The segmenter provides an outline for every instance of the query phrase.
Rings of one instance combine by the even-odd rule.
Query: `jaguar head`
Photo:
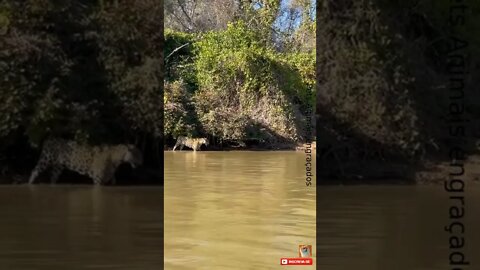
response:
[[[127,145],[127,151],[124,157],[124,162],[129,163],[132,167],[133,168],[137,168],[137,167],[142,165],[143,163],[143,156],[141,152],[136,146],[132,145]]]
[[[206,145],[207,147],[209,144],[209,142],[207,138],[202,138],[201,137],[200,142]]]

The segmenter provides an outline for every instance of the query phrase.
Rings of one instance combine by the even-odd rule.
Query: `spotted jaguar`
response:
[[[180,150],[182,150],[184,146],[186,146],[194,150],[195,151],[199,150],[202,145],[204,145],[208,146],[209,142],[208,143],[208,139],[204,138],[190,138],[182,136],[179,136],[177,139],[175,146],[174,145],[173,150],[174,152],[176,148],[180,146]]]
[[[36,166],[33,170],[29,179],[29,183],[33,184],[35,180],[42,171],[51,168],[51,182],[56,183],[63,170],[67,169],[92,178],[94,184],[98,185],[109,183],[116,184],[115,172],[119,165],[124,163],[128,163],[134,168],[142,165],[143,159],[141,151],[133,145],[106,145],[94,146],[61,139],[50,139],[45,142],[38,162]]]

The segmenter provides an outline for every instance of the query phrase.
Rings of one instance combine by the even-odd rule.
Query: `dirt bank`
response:
[[[434,185],[443,185],[444,181],[449,179],[449,175],[453,170],[449,162],[434,162],[430,161],[421,165],[389,162],[369,161],[367,162],[359,162],[348,164],[344,164],[342,168],[343,172],[338,171],[330,172],[330,174],[322,172],[321,165],[318,172],[319,178],[319,183],[327,185],[336,184],[347,184],[351,185],[366,184],[411,184]],[[464,165],[465,175],[458,178],[470,183],[480,183],[480,155],[473,155],[463,162]],[[328,171],[326,167],[324,171]]]
[[[306,143],[289,143],[291,144],[285,143],[281,144],[281,143],[265,145],[258,145],[260,144],[245,146],[229,146],[231,145],[223,146],[214,145],[204,146],[201,147],[201,151],[237,151],[235,150],[244,151],[273,151],[277,150],[282,151],[288,150],[297,151],[303,151],[308,148],[311,148],[312,150],[316,150],[316,142],[314,141],[309,145]],[[173,146],[164,146],[164,151],[173,151]],[[181,151],[191,151],[191,148],[186,147]],[[176,151],[180,151],[178,148]]]
[[[449,179],[449,174],[452,172],[457,172],[460,170],[456,167],[452,167],[450,162],[439,162],[437,163],[430,163],[426,164],[424,170],[418,171],[415,175],[415,180],[417,183],[428,184],[443,184],[444,181]],[[472,155],[462,163],[460,160],[458,164],[463,164],[464,170],[464,176],[457,177],[467,182],[480,182],[480,155]]]

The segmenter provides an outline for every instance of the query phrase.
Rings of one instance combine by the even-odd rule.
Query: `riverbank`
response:
[[[429,163],[425,165],[425,169],[416,173],[415,177],[416,183],[429,184],[443,184],[443,182],[449,179],[449,175],[452,171],[452,167],[450,162],[438,162],[436,163]],[[465,174],[458,177],[467,182],[476,182],[480,183],[480,155],[473,155],[464,160],[464,170]]]
[[[449,162],[442,161],[438,162],[429,161],[422,165],[371,161],[352,164],[343,168],[344,171],[354,171],[358,173],[344,173],[341,179],[336,175],[331,175],[323,174],[321,170],[318,171],[319,184],[324,185],[381,185],[385,184],[400,185],[412,185],[416,184],[425,185],[443,185],[444,181],[449,180],[449,175],[452,169]],[[461,178],[468,183],[476,183],[480,184],[480,155],[473,155],[464,161],[465,175]]]
[[[368,162],[357,163],[342,167],[344,172],[341,178],[334,171],[328,175],[322,172],[320,165],[317,174],[319,178],[318,184],[323,185],[412,185],[416,184],[425,185],[442,185],[444,181],[448,179],[451,168],[449,162],[427,162],[422,166],[411,164],[407,164],[379,162]],[[133,185],[156,184],[162,183],[163,176],[160,170],[144,169],[131,170],[130,168],[122,167],[118,173],[117,182],[120,185]],[[463,178],[467,183],[476,183],[480,184],[480,155],[472,155],[464,162],[465,174]],[[22,184],[28,182],[29,172],[20,174],[16,173],[5,173],[0,176],[0,184]],[[92,182],[87,177],[81,176],[71,172],[64,172],[59,183],[66,182],[61,179],[70,179],[73,183],[84,184],[88,184]],[[237,148],[228,150],[223,149],[217,151],[295,151],[292,149],[281,149],[275,150],[262,148],[248,149],[240,149]],[[46,183],[49,181],[45,175],[39,179],[39,183]],[[353,171],[358,173],[347,173]]]
[[[156,169],[140,168],[134,169],[128,168],[128,165],[123,165],[116,171],[116,185],[122,186],[137,185],[163,185],[163,171]],[[65,183],[74,184],[92,184],[92,180],[88,177],[71,171],[65,170],[60,177],[58,183],[61,184]],[[0,185],[24,184],[28,183],[30,172],[26,173],[15,173],[11,172],[0,175]],[[35,182],[36,184],[40,183],[42,184],[49,183],[49,172],[43,172]]]
[[[288,144],[283,144],[261,145],[239,146],[202,146],[200,151],[304,151],[309,148],[316,151],[316,143],[314,140],[310,145],[306,143]],[[164,151],[173,151],[173,146],[164,146]],[[186,147],[182,150],[177,149],[174,151],[192,151],[190,148]]]

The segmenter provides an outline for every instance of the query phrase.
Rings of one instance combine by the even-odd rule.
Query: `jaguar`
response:
[[[190,138],[182,136],[179,136],[177,139],[175,146],[174,145],[173,150],[174,152],[177,147],[180,147],[180,150],[183,150],[183,147],[186,146],[194,150],[195,151],[200,150],[200,148],[203,144],[204,145],[208,146],[209,143],[207,138]]]
[[[134,168],[143,164],[143,157],[141,151],[133,145],[120,144],[118,145],[104,145],[94,146],[57,138],[46,140],[43,145],[39,160],[32,172],[29,179],[29,184],[33,184],[39,174],[49,168],[51,168],[51,183],[56,183],[63,170],[67,169],[89,177],[93,180],[93,183],[97,185],[109,183],[116,184],[115,172],[119,166],[124,163],[128,163]]]

